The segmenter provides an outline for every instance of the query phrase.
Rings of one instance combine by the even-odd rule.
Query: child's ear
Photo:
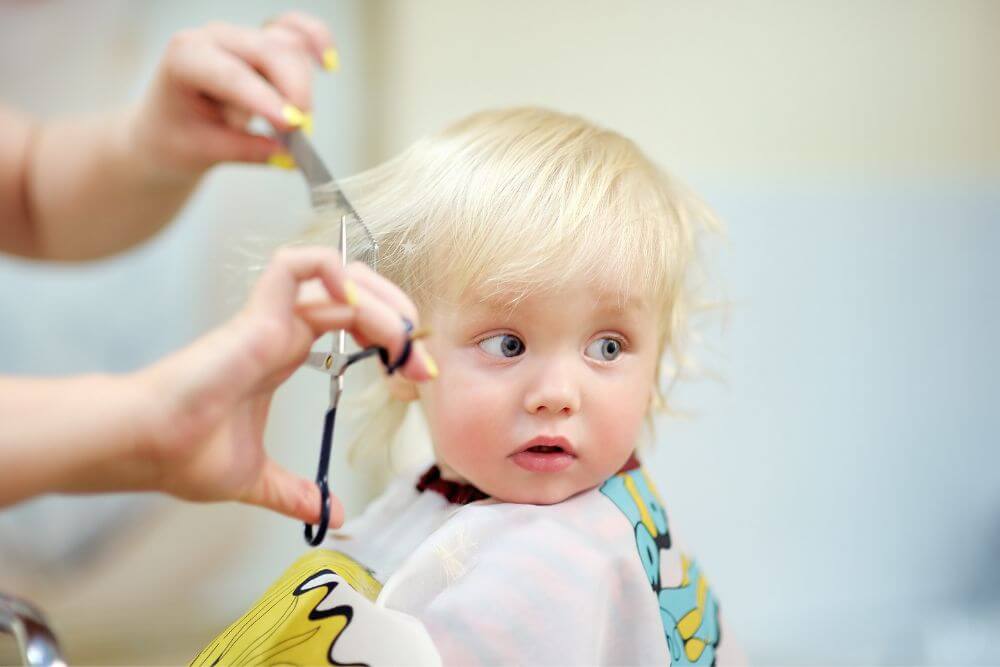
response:
[[[417,385],[403,377],[400,373],[395,373],[385,378],[385,380],[388,384],[388,388],[391,395],[394,399],[404,402],[410,402],[418,398]]]

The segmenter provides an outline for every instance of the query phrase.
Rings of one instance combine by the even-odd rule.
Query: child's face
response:
[[[582,287],[524,299],[514,310],[480,303],[466,303],[455,309],[437,308],[425,321],[435,332],[426,344],[441,368],[438,380],[419,385],[418,391],[431,433],[437,460],[446,478],[463,478],[495,498],[511,502],[546,504],[559,502],[583,490],[593,488],[618,471],[633,450],[652,394],[657,357],[658,321],[649,303],[629,303],[619,310],[612,295],[602,299],[593,288]],[[563,449],[523,451],[546,440]]]

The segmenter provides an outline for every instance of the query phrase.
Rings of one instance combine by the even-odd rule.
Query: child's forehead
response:
[[[551,314],[564,312],[577,314],[581,311],[601,315],[626,315],[644,310],[649,307],[649,299],[644,295],[612,286],[589,283],[579,283],[555,288],[513,289],[493,291],[474,289],[464,292],[452,304],[457,312],[469,314],[511,318],[526,315]]]

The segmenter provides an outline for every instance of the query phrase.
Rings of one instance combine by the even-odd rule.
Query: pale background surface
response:
[[[998,86],[1000,2],[620,2],[612,15],[604,2],[504,2],[299,3],[333,24],[342,50],[343,73],[317,79],[318,146],[338,174],[369,166],[460,115],[492,105],[541,104],[583,114],[630,136],[711,202],[728,224],[728,242],[714,260],[731,305],[726,325],[711,328],[705,362],[724,378],[683,387],[678,398],[696,417],[660,424],[660,448],[650,462],[671,508],[671,521],[699,555],[735,631],[755,663],[999,663],[1000,456],[996,453],[997,337],[1000,332],[993,251],[1000,243],[1000,92]],[[238,616],[302,548],[297,524],[237,506],[194,507],[162,499],[43,500],[0,514],[0,588],[21,591],[46,607],[76,662],[175,662],[190,657],[215,630]],[[215,173],[175,226],[144,248],[100,266],[55,270],[0,260],[0,315],[0,362],[0,373],[135,368],[177,347],[231,311],[242,274],[235,239],[294,229],[306,205],[295,175],[230,166]],[[261,2],[179,3],[138,10],[123,2],[0,4],[0,96],[42,114],[125,100],[139,90],[170,32],[211,19],[254,23],[291,5]],[[311,476],[325,393],[322,378],[299,374],[280,395],[268,436],[281,461]],[[351,510],[359,508],[372,489],[338,465],[336,483]],[[36,49],[28,71],[12,57]]]

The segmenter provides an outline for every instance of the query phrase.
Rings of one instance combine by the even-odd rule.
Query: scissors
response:
[[[317,369],[331,376],[329,405],[325,415],[316,482],[321,494],[320,520],[315,530],[312,524],[304,523],[305,541],[312,546],[318,546],[326,536],[330,513],[330,494],[328,484],[329,462],[337,407],[343,391],[343,373],[351,364],[377,354],[389,375],[404,365],[409,358],[413,341],[421,336],[421,332],[413,332],[413,323],[404,317],[403,322],[407,337],[402,352],[397,360],[391,362],[387,348],[379,346],[370,346],[352,354],[346,354],[346,332],[341,330],[336,333],[333,348],[329,353],[318,351],[311,352],[304,365]],[[340,219],[339,248],[342,264],[347,264],[347,225],[350,218],[359,224],[369,240],[372,250],[371,268],[377,270],[378,244],[360,216],[343,193],[304,133],[300,129],[280,136],[306,179],[313,208],[334,207],[345,212]]]

